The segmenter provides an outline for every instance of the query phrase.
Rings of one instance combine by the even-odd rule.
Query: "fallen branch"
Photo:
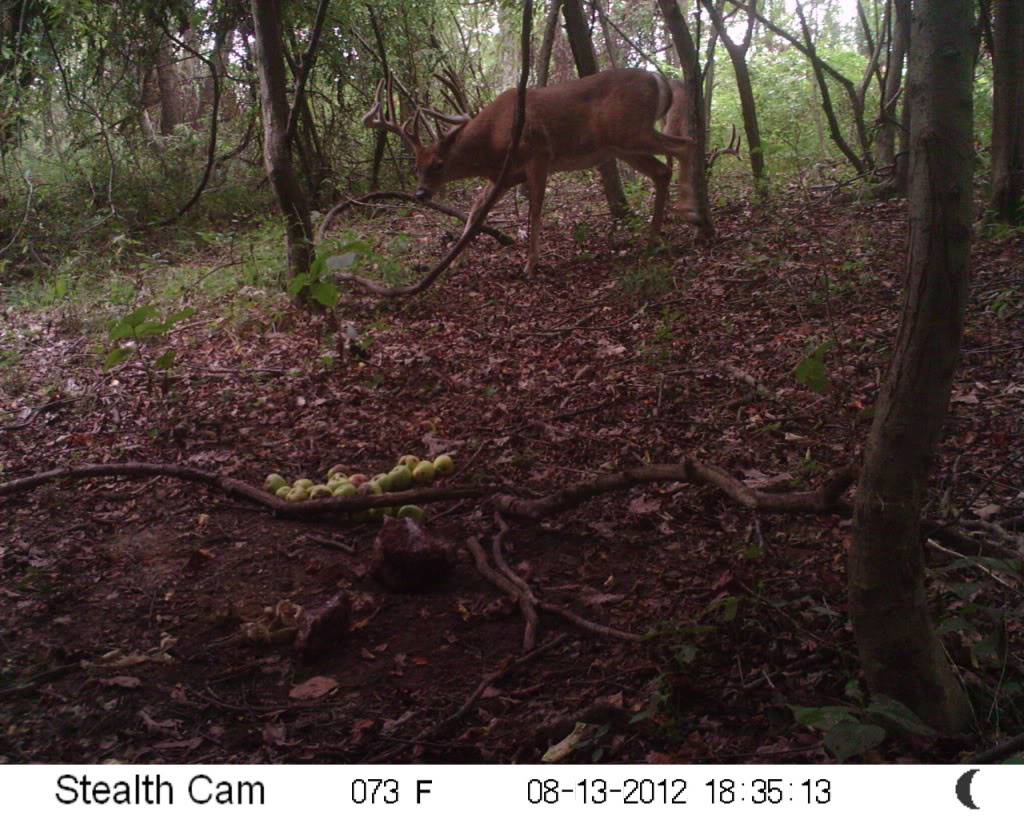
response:
[[[664,464],[633,468],[569,486],[562,490],[537,499],[524,499],[501,493],[493,499],[497,509],[512,516],[538,521],[577,506],[601,494],[624,490],[640,484],[672,481],[712,485],[746,508],[767,512],[812,513],[821,514],[845,509],[840,501],[841,495],[856,480],[857,471],[853,464],[836,470],[819,490],[801,492],[771,493],[753,489],[717,466],[688,459],[679,464]]]
[[[109,477],[167,477],[205,485],[235,499],[253,502],[281,517],[292,518],[316,517],[350,513],[376,508],[490,496],[503,488],[496,485],[485,485],[477,487],[430,487],[376,495],[306,501],[299,503],[290,503],[243,481],[196,469],[172,464],[154,464],[138,462],[123,462],[107,464],[89,464],[77,467],[59,468],[0,484],[0,498],[29,491],[47,483],[66,479],[75,480]]]
[[[347,199],[334,206],[323,218],[317,230],[316,243],[321,243],[334,219],[348,209],[358,207],[371,207],[374,202],[390,200],[396,200],[435,211],[452,217],[466,223],[469,217],[464,213],[452,207],[431,201],[422,201],[409,194],[395,191],[378,191],[353,199]],[[480,226],[480,231],[490,236],[505,246],[515,244],[515,239],[491,226],[484,224]]]

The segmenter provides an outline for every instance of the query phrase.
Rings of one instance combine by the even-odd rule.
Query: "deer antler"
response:
[[[421,110],[417,108],[416,113],[402,124],[398,122],[394,115],[396,108],[393,93],[392,78],[389,74],[378,83],[374,99],[374,104],[363,117],[362,122],[367,127],[385,130],[398,134],[413,148],[420,146],[419,134],[419,127],[422,115]]]
[[[731,136],[727,147],[723,148],[717,148],[710,152],[706,159],[706,170],[710,170],[718,158],[723,155],[731,155],[738,156],[741,144],[741,139],[737,134],[735,125],[733,124],[731,130]]]

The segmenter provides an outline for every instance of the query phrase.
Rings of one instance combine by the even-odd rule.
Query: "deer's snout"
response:
[[[417,200],[422,201],[427,201],[431,198],[432,194],[428,189],[422,187],[417,189],[414,195]]]

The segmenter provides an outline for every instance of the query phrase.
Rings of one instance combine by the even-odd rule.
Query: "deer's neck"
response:
[[[496,160],[487,133],[479,134],[472,121],[457,136],[451,148],[447,161],[448,170],[446,175],[450,181],[475,177],[493,177],[496,167],[500,168],[503,155]]]

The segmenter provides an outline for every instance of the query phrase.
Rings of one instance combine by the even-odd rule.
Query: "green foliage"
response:
[[[143,343],[165,338],[175,325],[195,315],[195,309],[186,308],[167,315],[163,320],[158,319],[158,309],[152,305],[146,304],[110,323],[108,331],[108,339],[118,343],[108,351],[104,360],[104,366],[109,369],[127,361],[140,348]],[[167,369],[173,365],[176,353],[172,350],[167,350],[153,361],[153,366],[157,369]],[[119,342],[132,342],[125,344]]]
[[[798,383],[819,394],[824,394],[829,386],[828,374],[824,359],[835,343],[829,340],[816,344],[812,343],[809,347],[804,357],[797,365],[794,371],[794,376]]]
[[[805,707],[790,705],[796,723],[822,732],[825,747],[841,762],[863,754],[879,746],[889,736],[886,726],[901,733],[924,737],[935,737],[935,731],[928,726],[915,714],[903,704],[887,696],[875,695],[867,707],[849,706],[835,706]],[[859,695],[859,685],[852,690]]]

